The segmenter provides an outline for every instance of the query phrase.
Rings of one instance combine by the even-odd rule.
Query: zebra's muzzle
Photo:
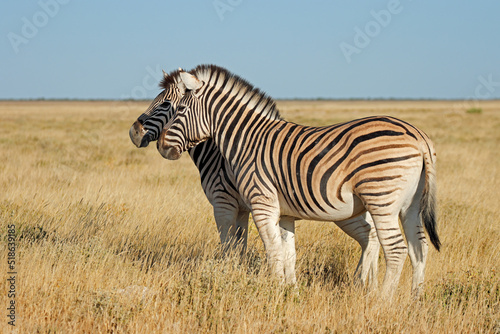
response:
[[[131,140],[136,147],[146,147],[141,145],[143,145],[144,136],[146,132],[143,126],[140,122],[136,121],[131,127],[129,131],[129,135]]]
[[[149,144],[151,140],[151,136],[148,132],[142,139],[139,147],[142,148],[147,147]]]
[[[157,144],[158,151],[165,159],[172,160],[176,160],[180,158],[182,153],[181,152],[177,147],[162,145],[159,141]]]

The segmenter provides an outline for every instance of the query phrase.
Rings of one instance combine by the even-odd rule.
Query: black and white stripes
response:
[[[425,227],[434,246],[439,250],[440,244],[436,231],[435,212],[435,154],[432,143],[423,132],[403,121],[387,116],[371,117],[326,127],[307,127],[281,120],[273,100],[245,81],[222,68],[211,65],[203,65],[190,72],[179,72],[186,91],[177,108],[176,114],[160,135],[158,149],[165,158],[176,159],[185,150],[207,139],[212,139],[234,174],[234,184],[245,204],[251,209],[253,217],[266,248],[269,262],[274,272],[280,276],[286,275],[284,255],[278,241],[280,233],[277,223],[280,215],[317,220],[343,221],[368,211],[373,217],[377,234],[384,251],[387,267],[383,288],[386,295],[390,295],[398,282],[405,257],[409,253],[414,270],[413,289],[418,292],[424,280],[424,271],[428,246],[423,232]],[[405,245],[397,217],[401,219],[409,246]]]
[[[228,247],[240,246],[243,252],[246,246],[249,211],[249,207],[243,202],[235,185],[233,172],[219,151],[213,140],[209,139],[187,150],[200,173],[202,187],[214,210],[214,214],[222,244]],[[173,117],[173,112],[185,88],[181,84],[180,80],[179,71],[175,71],[166,76],[160,85],[163,90],[154,100],[148,108],[130,128],[130,136],[134,144],[138,147],[146,147],[150,142],[158,139],[159,132]],[[360,215],[350,220],[336,224],[362,246],[362,254],[356,272],[356,278],[363,284],[368,281],[375,288],[379,247],[379,245],[370,216]],[[294,228],[295,218],[288,216],[282,216],[279,223],[282,240],[282,247],[287,265],[286,274],[290,281],[295,281],[295,261]],[[274,102],[268,105],[273,106]]]

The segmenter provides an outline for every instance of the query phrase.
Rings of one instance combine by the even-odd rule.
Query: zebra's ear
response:
[[[187,72],[180,72],[180,75],[181,79],[185,86],[187,90],[192,90],[194,91],[200,88],[203,84],[202,82],[193,75]]]
[[[177,87],[179,90],[181,95],[184,95],[186,91],[186,87],[184,83],[183,84],[182,80],[177,83]]]

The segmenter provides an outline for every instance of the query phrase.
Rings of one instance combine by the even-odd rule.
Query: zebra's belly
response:
[[[330,221],[342,221],[359,215],[365,212],[366,210],[360,199],[355,194],[350,193],[348,194],[343,194],[343,202],[334,203],[334,207],[327,206],[320,207],[315,205],[312,203],[296,203],[288,201],[288,202],[280,195],[280,213],[283,217],[284,215],[307,220]]]

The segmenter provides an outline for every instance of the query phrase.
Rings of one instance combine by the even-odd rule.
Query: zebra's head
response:
[[[160,84],[163,91],[159,93],[144,113],[134,122],[129,131],[129,135],[133,143],[138,147],[147,147],[151,141],[158,140],[159,135],[165,125],[172,117],[176,107],[184,92],[184,88],[179,75],[181,68],[168,74],[163,72],[164,77]]]
[[[185,90],[184,94],[178,104],[173,117],[163,129],[157,143],[158,150],[163,157],[170,160],[178,160],[183,152],[193,147],[209,138],[210,134],[209,118],[205,111],[202,103],[204,82],[191,73],[181,71],[180,74],[181,81],[179,84],[180,88]]]

